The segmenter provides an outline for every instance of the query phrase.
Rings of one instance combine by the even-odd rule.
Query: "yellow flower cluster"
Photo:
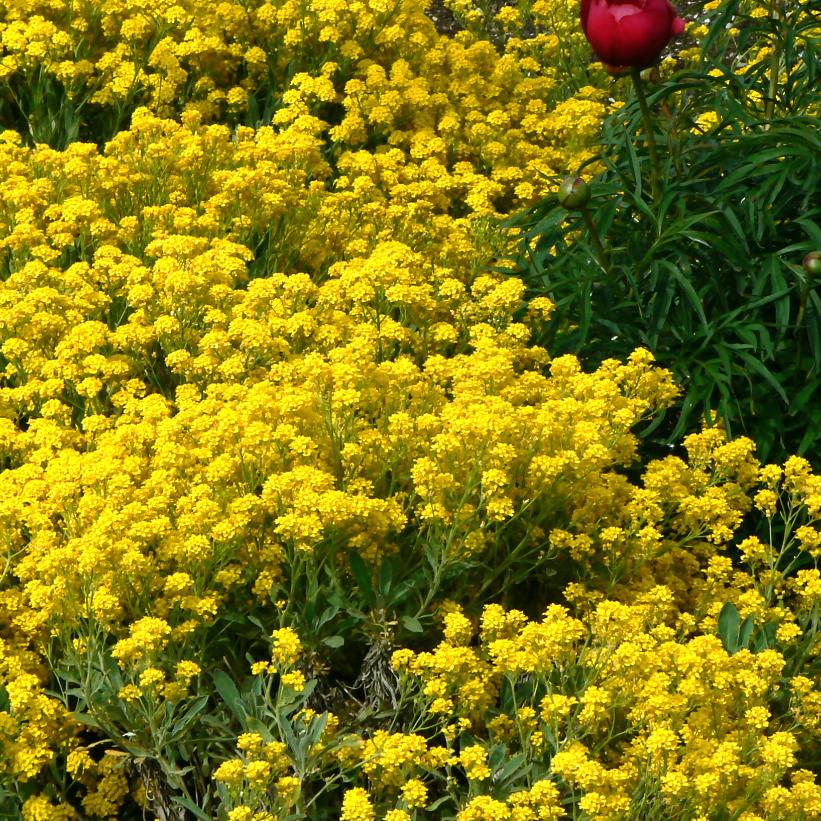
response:
[[[240,589],[250,587],[260,600],[295,567],[289,556],[311,553],[332,534],[369,558],[390,550],[408,521],[439,536],[450,558],[483,553],[489,523],[531,519],[525,548],[539,553],[538,524],[533,518],[584,505],[577,491],[636,453],[631,426],[675,395],[670,379],[644,352],[586,375],[569,356],[550,363],[546,352],[529,344],[530,327],[515,320],[523,295],[522,284],[475,271],[496,240],[479,222],[446,217],[423,230],[421,218],[405,242],[380,238],[371,224],[354,223],[336,239],[318,228],[343,201],[312,184],[301,201],[296,181],[306,174],[280,153],[288,138],[272,129],[232,136],[220,126],[181,125],[144,113],[102,153],[78,145],[61,154],[45,148],[27,149],[8,136],[1,145],[12,184],[3,190],[7,276],[0,289],[0,334],[5,365],[0,407],[5,472],[0,477],[4,532],[15,575],[0,604],[13,641],[38,642],[51,630],[81,630],[91,617],[115,640],[114,655],[135,677],[117,692],[130,703],[149,690],[181,698],[178,683],[165,678],[186,655],[186,638],[211,625]],[[261,263],[250,247],[260,234],[267,250]],[[247,174],[226,168],[246,152]],[[250,184],[244,207],[231,198]],[[287,274],[267,270],[288,262]],[[292,193],[271,200],[270,190]]]
[[[301,786],[300,779],[294,775],[294,769],[283,742],[274,740],[266,740],[259,733],[249,732],[239,736],[236,747],[241,757],[225,760],[213,774],[213,778],[226,789],[230,797],[227,802],[231,808],[227,817],[233,821],[271,821],[289,810],[298,799]]]
[[[791,457],[784,466],[758,466],[746,441],[726,442],[716,430],[688,438],[689,462],[668,458],[648,465],[641,492],[652,492],[649,502],[668,515],[657,517],[658,538],[649,557],[641,540],[619,539],[620,551],[640,557],[626,577],[585,572],[585,585],[571,584],[564,593],[579,615],[552,604],[539,622],[495,604],[484,607],[476,640],[472,624],[459,610],[445,615],[445,640],[431,652],[396,651],[392,664],[416,694],[425,713],[454,745],[466,732],[473,743],[458,755],[469,779],[498,779],[486,761],[493,759],[497,771],[548,772],[550,790],[571,790],[589,819],[656,817],[711,817],[727,810],[745,818],[806,819],[821,811],[821,789],[809,769],[821,721],[821,693],[816,672],[821,650],[817,625],[821,579],[818,574],[821,485],[805,460]],[[496,792],[467,801],[458,818],[545,818],[519,806],[523,781],[496,781]],[[740,541],[748,569],[735,569],[723,550],[734,529],[728,510],[756,510],[753,515],[771,520],[772,545],[751,536]],[[690,499],[709,499],[696,527]],[[725,620],[728,606],[750,626]],[[605,564],[595,537],[584,543]],[[765,490],[772,495],[763,506],[757,501]],[[716,534],[716,519],[731,532]]]
[[[64,113],[95,112],[77,126],[106,146],[75,142],[59,152],[4,131],[0,148],[5,175],[0,200],[0,439],[6,471],[0,480],[5,543],[12,561],[0,604],[10,670],[22,667],[39,707],[5,713],[3,769],[12,778],[33,777],[74,729],[62,708],[39,693],[38,660],[19,649],[57,629],[79,630],[88,617],[102,625],[127,676],[113,695],[134,706],[147,694],[179,701],[195,677],[181,644],[217,617],[235,591],[249,585],[261,600],[280,579],[287,550],[310,552],[330,532],[344,532],[348,544],[368,555],[385,548],[412,516],[452,519],[458,483],[473,496],[474,516],[458,524],[462,551],[481,551],[481,524],[489,512],[498,521],[527,503],[501,468],[515,431],[527,423],[528,390],[547,355],[527,346],[527,328],[511,321],[521,303],[522,285],[478,274],[480,267],[509,246],[508,237],[480,215],[535,198],[547,185],[538,174],[561,171],[586,157],[602,108],[600,94],[589,87],[573,99],[588,118],[584,133],[550,121],[554,103],[564,101],[561,84],[473,36],[439,37],[419,4],[259,3],[45,3],[34,0],[5,7],[0,18],[3,89],[31,115],[21,130],[29,140],[60,139],[40,129],[52,88],[63,88]],[[617,462],[631,448],[628,426],[671,392],[663,376],[658,392],[625,390],[621,417],[600,426]],[[598,378],[603,390],[613,377],[578,377],[544,402],[577,404]],[[480,483],[464,472],[474,439],[493,452]],[[598,437],[586,435],[568,443],[543,442],[541,453],[586,450]],[[511,419],[499,438],[487,424],[503,407]],[[76,664],[89,664],[83,636],[71,639]],[[477,417],[471,430],[459,428],[466,411]],[[430,479],[454,476],[433,493]],[[431,452],[425,444],[440,433],[441,446]],[[630,368],[614,376],[629,385]],[[520,473],[535,454],[522,454]]]
[[[29,115],[27,126],[35,140],[49,141],[58,114],[75,123],[71,136],[87,131],[99,141],[91,126],[104,121],[113,125],[104,138],[112,138],[141,104],[160,117],[181,117],[255,126],[267,121],[308,138],[322,133],[339,174],[337,189],[373,187],[373,164],[388,163],[375,185],[395,180],[413,196],[453,201],[473,211],[491,211],[497,206],[531,201],[550,186],[542,175],[558,174],[588,158],[607,104],[603,75],[587,79],[572,2],[564,2],[558,13],[549,3],[537,3],[532,14],[540,27],[559,32],[534,38],[514,38],[500,49],[474,30],[461,31],[457,37],[441,37],[425,13],[426,2],[371,0],[351,4],[330,0],[260,0],[211,3],[200,0],[164,0],[149,5],[115,0],[78,6],[69,0],[24,0],[0,13],[0,75],[10,102]],[[54,86],[62,90],[63,108],[53,112],[43,108]],[[572,83],[565,61],[575,53]],[[374,143],[388,149],[381,157],[373,154]]]
[[[635,425],[675,399],[672,377],[644,350],[586,373],[574,356],[554,357],[531,341],[554,307],[544,297],[525,302],[525,285],[496,272],[512,252],[514,235],[496,219],[550,191],[551,178],[586,161],[611,100],[598,67],[588,74],[573,2],[506,6],[482,30],[471,2],[449,3],[466,28],[453,38],[438,34],[421,0],[223,0],[17,1],[0,7],[0,109],[14,127],[0,133],[0,796],[30,821],[126,817],[141,808],[171,818],[170,795],[218,795],[229,821],[308,817],[342,783],[350,787],[333,806],[344,821],[408,821],[457,780],[471,786],[453,809],[460,819],[558,819],[569,788],[591,819],[626,811],[632,795],[709,814],[722,802],[740,812],[815,806],[818,790],[798,759],[821,724],[821,697],[809,669],[820,648],[805,639],[821,607],[819,481],[801,459],[759,470],[749,442],[725,442],[712,430],[686,441],[690,456],[653,462],[638,485],[625,475],[638,457]],[[317,685],[331,649],[399,629],[386,599],[404,587],[388,577],[395,558],[409,580],[431,579],[404,624],[426,625],[448,594],[465,602],[487,600],[503,574],[546,574],[557,557],[581,579],[538,620],[494,604],[479,614],[449,607],[443,643],[426,653],[401,648],[393,655],[405,710],[421,707],[412,726],[343,735],[327,704],[345,697]],[[726,557],[748,513],[791,523],[784,538],[749,536],[738,544],[744,572]],[[239,691],[225,657],[235,650],[241,663],[270,635],[271,649]],[[732,611],[754,631],[734,654],[716,637]],[[212,732],[213,790],[184,735]],[[518,784],[504,758],[513,750],[542,769]],[[351,636],[316,633],[344,609]],[[225,761],[225,735],[237,737],[237,754]],[[366,581],[380,567],[380,602]],[[344,600],[357,585],[369,604]]]
[[[457,815],[457,821],[537,821],[556,821],[567,816],[559,800],[559,792],[554,782],[548,779],[536,780],[531,788],[514,791],[505,802],[485,795],[471,799]]]
[[[373,784],[398,787],[408,783],[409,774],[417,768],[427,752],[427,744],[425,738],[420,735],[393,734],[379,729],[372,737],[366,740],[362,746],[360,753],[363,764],[363,770]]]

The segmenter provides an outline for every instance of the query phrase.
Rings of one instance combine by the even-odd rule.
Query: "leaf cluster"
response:
[[[821,143],[812,111],[818,106],[817,61],[808,21],[796,11],[789,19],[739,22],[741,33],[732,53],[722,34],[737,3],[729,3],[714,20],[704,45],[703,65],[681,72],[652,90],[647,99],[653,109],[664,184],[656,201],[649,190],[650,165],[639,106],[635,100],[603,123],[601,162],[605,168],[592,182],[587,215],[564,208],[550,197],[509,221],[522,229],[521,249],[513,272],[527,281],[531,296],[548,295],[557,308],[540,341],[555,354],[576,353],[591,367],[610,357],[622,358],[638,346],[646,346],[675,373],[684,390],[679,405],[644,433],[654,433],[656,444],[669,443],[718,415],[730,433],[752,435],[763,458],[778,459],[788,453],[812,454],[821,440],[821,302],[817,285],[800,266],[805,253],[821,247]],[[776,24],[784,58],[771,118],[755,101],[768,99],[768,63],[741,72],[730,67]]]

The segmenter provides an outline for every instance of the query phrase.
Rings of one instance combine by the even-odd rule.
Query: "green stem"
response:
[[[782,41],[776,32],[776,37],[771,58],[771,62],[769,82],[769,88],[765,106],[765,120],[771,120],[774,114],[782,47]],[[779,0],[773,0],[772,7],[772,13],[773,21],[776,22],[780,19],[780,4]]]
[[[583,218],[594,246],[599,263],[605,273],[610,276],[609,266],[606,257],[606,252],[599,235],[597,227],[594,222],[586,204],[582,209]]]
[[[803,324],[809,295],[813,283],[809,276],[802,288],[800,295],[799,306],[795,327],[797,336],[796,345],[796,367],[800,366],[802,351],[802,343],[803,337],[801,334],[801,328]]]
[[[652,190],[654,200],[658,200],[660,189],[660,169],[657,148],[655,138],[655,131],[653,119],[647,101],[640,69],[636,67],[631,67],[631,76],[641,110],[647,142],[651,160]]]
[[[799,304],[799,308],[796,321],[796,329],[799,330],[803,322],[810,290],[813,283],[808,277],[801,291]]]
[[[602,242],[597,228],[586,204],[581,210],[582,215],[592,241],[598,262],[604,273],[611,287],[616,288],[616,282],[609,264],[606,250]]]

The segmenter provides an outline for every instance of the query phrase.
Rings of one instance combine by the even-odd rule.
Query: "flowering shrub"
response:
[[[585,547],[606,569],[605,579],[586,572],[584,584],[568,586],[565,595],[576,613],[554,603],[538,621],[495,605],[486,606],[477,625],[457,609],[444,617],[444,641],[432,652],[397,651],[393,660],[420,707],[437,720],[455,766],[457,750],[471,789],[456,818],[562,817],[560,795],[570,796],[587,818],[705,817],[728,810],[742,817],[810,818],[821,809],[821,791],[810,772],[817,767],[820,694],[817,687],[821,645],[817,629],[820,588],[818,570],[795,570],[819,561],[819,531],[805,522],[818,522],[819,482],[803,459],[792,458],[782,469],[772,464],[757,470],[749,442],[724,443],[715,430],[688,438],[689,465],[673,457],[649,464],[639,499],[662,507],[678,495],[674,516],[652,528],[662,533],[659,549],[625,539],[624,530],[605,519],[599,537]],[[750,499],[758,516],[779,534],[774,545],[751,535],[738,542],[743,566],[734,568],[725,547]],[[634,550],[641,566],[614,584],[614,569]],[[677,541],[692,528],[696,519],[718,523],[711,532]],[[687,496],[694,482],[706,490],[699,500]],[[440,770],[430,774],[445,790],[448,780]],[[470,768],[463,759],[466,753],[486,766]],[[459,803],[452,786],[444,800]]]
[[[670,373],[642,347],[589,369],[538,344],[556,309],[550,298],[527,298],[525,282],[501,275],[518,237],[498,219],[554,189],[554,176],[593,158],[595,136],[613,102],[600,66],[591,70],[574,3],[534,4],[478,17],[469,5],[452,5],[465,29],[440,36],[417,2],[76,3],[30,1],[0,6],[0,276],[0,815],[32,821],[79,819],[272,819],[551,818],[697,806],[705,795],[751,812],[817,802],[811,769],[817,723],[818,480],[801,459],[760,469],[749,441],[726,442],[712,428],[688,440],[689,458],[642,463],[635,427],[656,417],[679,395]],[[738,791],[722,798],[711,787],[718,767],[703,763],[724,742],[719,760],[738,770]],[[696,790],[680,780],[706,777]]]
[[[453,182],[445,186],[441,172],[452,168],[467,185],[460,198],[471,206],[504,197],[526,202],[545,188],[537,173],[554,174],[585,158],[605,108],[606,93],[583,78],[579,57],[575,84],[568,86],[557,66],[571,50],[576,11],[570,1],[548,10],[536,4],[532,13],[541,25],[561,24],[562,47],[555,36],[512,40],[501,52],[471,29],[450,38],[438,36],[421,3],[409,0],[347,4],[336,2],[201,2],[197,0],[150,3],[112,2],[85,4],[32,0],[4,7],[0,48],[0,101],[4,118],[30,139],[62,147],[79,138],[100,143],[118,134],[141,104],[160,117],[198,113],[204,122],[290,126],[298,133],[322,134],[329,143],[326,159],[384,144],[403,151],[397,182],[414,182],[456,195]]]

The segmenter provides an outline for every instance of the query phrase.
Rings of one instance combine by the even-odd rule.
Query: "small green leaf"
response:
[[[711,329],[706,317],[702,302],[689,279],[673,264],[666,263],[665,267],[671,274],[676,282],[684,293],[698,317],[707,336],[711,336]]]
[[[327,724],[329,714],[325,712],[313,719],[306,735],[307,746],[310,747],[318,742]]]
[[[92,714],[81,712],[73,712],[72,715],[77,722],[87,726],[93,727],[98,729],[102,728],[97,719]]]
[[[425,630],[419,620],[413,617],[407,616],[403,616],[400,620],[403,626],[409,631],[415,633],[421,633]]]
[[[775,642],[775,633],[778,626],[774,623],[770,622],[758,630],[753,641],[753,652],[759,652],[774,646]]]
[[[642,196],[642,179],[640,163],[632,140],[628,139],[626,142],[626,147],[635,183],[634,196],[636,200],[641,200]]]
[[[729,654],[732,655],[737,651],[738,647],[740,620],[740,615],[735,605],[730,602],[726,602],[723,606],[719,615],[718,624],[718,633],[722,640]]]
[[[785,391],[773,373],[762,363],[755,357],[743,350],[738,350],[738,355],[748,366],[762,377],[769,384],[782,400],[785,404],[789,405],[789,400]]]
[[[245,726],[248,731],[258,733],[266,742],[270,742],[274,740],[274,737],[268,725],[256,717],[248,716],[245,723]]]
[[[202,711],[205,707],[209,699],[209,695],[204,695],[197,698],[179,720],[175,724],[171,732],[171,739],[175,738],[182,734],[187,728]]]
[[[748,647],[755,627],[755,620],[753,616],[749,614],[741,624],[739,629],[738,648],[741,649]]]
[[[280,710],[278,725],[280,730],[284,736],[290,750],[294,753],[298,753],[299,749],[299,741],[294,731],[286,711]]]
[[[339,613],[339,608],[335,605],[330,605],[321,613],[315,626],[320,627],[334,618]]]
[[[383,598],[388,596],[390,592],[393,580],[393,570],[391,557],[386,557],[383,561],[380,569],[379,586],[379,590],[380,594]]]
[[[213,821],[213,817],[207,814],[192,801],[184,796],[174,795],[173,801],[191,812],[195,817],[201,821]]]
[[[365,601],[372,608],[375,604],[375,598],[372,581],[371,570],[358,552],[352,551],[349,555],[349,559],[352,572]]]
[[[428,811],[433,811],[437,809],[448,801],[453,799],[449,794],[446,794],[436,800],[425,808]]]
[[[247,713],[235,683],[228,674],[221,670],[217,670],[213,675],[214,684],[218,692],[222,699],[231,710],[241,723],[246,719]]]
[[[521,770],[523,764],[527,761],[527,756],[523,753],[519,753],[507,759],[503,766],[494,772],[494,780],[498,783],[507,781]]]

